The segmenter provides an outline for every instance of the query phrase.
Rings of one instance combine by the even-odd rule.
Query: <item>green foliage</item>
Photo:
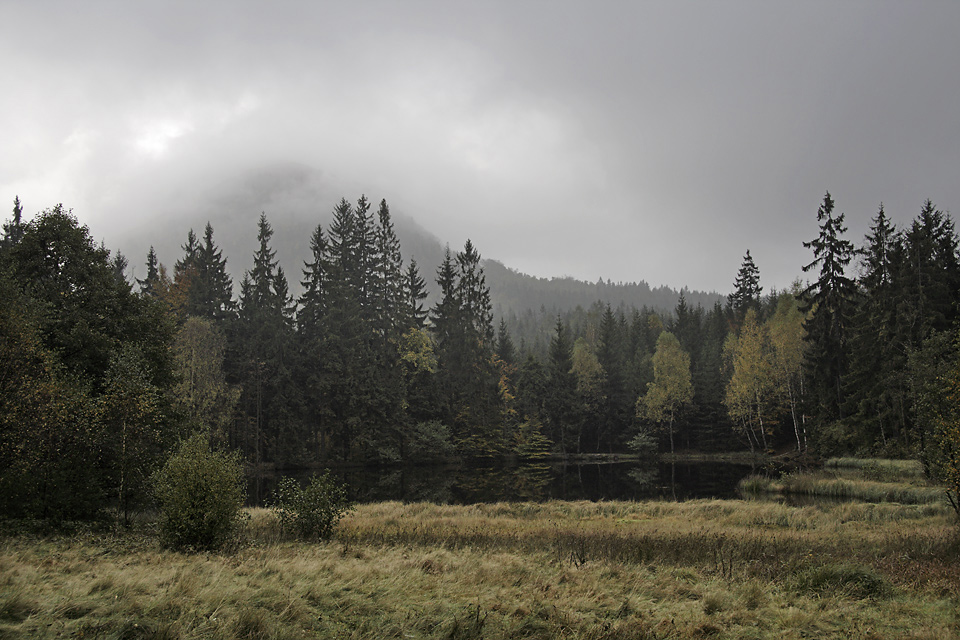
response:
[[[934,472],[945,485],[947,496],[956,513],[960,518],[960,359],[954,357],[951,370],[945,378],[945,402],[935,422],[933,432],[935,452],[933,463]],[[960,337],[955,349],[960,351]]]
[[[154,492],[160,511],[160,540],[165,546],[179,550],[213,550],[221,548],[235,536],[242,521],[242,507],[245,495],[244,477],[238,455],[211,451],[208,433],[198,432],[183,442],[154,478]]]
[[[440,421],[433,420],[416,423],[410,428],[404,446],[404,458],[414,460],[441,460],[450,458],[456,455],[456,449],[453,443],[450,429]]]
[[[327,471],[320,475],[313,475],[305,489],[292,477],[284,477],[279,480],[273,500],[273,507],[285,532],[294,532],[299,539],[310,540],[326,539],[331,536],[339,520],[351,510],[352,505],[348,497],[346,487],[336,482]]]
[[[517,455],[522,458],[537,458],[549,455],[552,442],[542,432],[543,428],[539,420],[529,420],[519,425],[515,439],[514,450]]]
[[[676,415],[685,403],[692,401],[693,393],[690,369],[690,356],[683,351],[677,338],[671,332],[663,331],[658,338],[656,350],[653,359],[654,381],[648,384],[647,393],[639,398],[637,402],[638,413],[647,420],[667,429],[670,436],[671,454],[674,450],[673,426]]]
[[[819,277],[802,292],[806,305],[805,311],[811,312],[804,325],[808,347],[806,362],[809,388],[819,417],[824,421],[841,417],[844,402],[843,383],[848,367],[847,328],[856,293],[856,285],[846,274],[846,269],[854,256],[854,245],[843,237],[847,230],[843,213],[835,214],[833,200],[828,191],[818,211],[819,234],[816,239],[803,243],[805,248],[813,249],[814,260],[803,268],[804,273],[819,268]]]
[[[745,255],[734,283],[734,292],[728,296],[729,304],[738,321],[742,319],[748,308],[759,308],[762,289],[759,285],[760,273],[748,249]]]
[[[54,354],[44,346],[39,321],[29,300],[10,279],[0,273],[0,514],[10,517],[33,517],[56,521],[96,516],[102,505],[104,484],[101,462],[102,431],[96,417],[95,404],[86,389],[70,376],[65,375]]]
[[[633,437],[627,441],[627,447],[636,454],[644,456],[657,454],[657,439],[652,431],[646,428],[641,426]]]
[[[129,523],[129,511],[148,495],[147,482],[160,457],[164,443],[162,391],[151,384],[147,376],[147,368],[142,355],[133,345],[126,344],[112,360],[106,376],[104,391],[97,406],[98,418],[105,430],[104,444],[105,466],[112,476],[111,482],[116,491],[118,517]]]
[[[764,450],[768,448],[767,437],[771,422],[777,407],[775,368],[766,327],[758,323],[755,309],[747,309],[739,336],[730,333],[725,350],[731,372],[724,402],[731,418],[748,439],[752,451],[757,446],[761,446]]]
[[[175,410],[181,414],[191,429],[209,429],[216,440],[225,442],[227,427],[234,417],[234,410],[239,398],[239,388],[226,383],[223,367],[227,347],[224,335],[210,319],[192,316],[184,322],[172,345],[177,382],[171,390],[172,403]]]

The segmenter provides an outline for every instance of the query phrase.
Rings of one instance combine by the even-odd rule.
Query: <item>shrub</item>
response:
[[[154,491],[160,510],[160,541],[167,547],[183,550],[218,550],[236,534],[242,521],[241,513],[245,492],[242,468],[238,456],[210,450],[208,434],[200,432],[185,440],[154,478]]]
[[[336,482],[327,471],[320,475],[313,476],[305,489],[292,477],[284,477],[278,482],[273,501],[273,507],[277,514],[284,532],[294,532],[300,539],[324,539],[329,538],[341,517],[350,511],[352,505],[347,495],[346,487]]]

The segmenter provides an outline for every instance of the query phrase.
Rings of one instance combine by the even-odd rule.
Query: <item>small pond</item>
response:
[[[467,504],[509,501],[584,500],[592,501],[615,500],[685,500],[701,498],[737,498],[737,485],[744,476],[765,471],[764,466],[724,462],[629,462],[577,463],[548,462],[496,463],[465,463],[454,465],[428,465],[331,469],[332,474],[348,486],[352,499],[358,502],[371,502],[393,500],[408,502],[424,501],[442,504]],[[276,475],[251,479],[248,494],[252,505],[263,504],[282,474],[306,480],[313,471],[291,470]]]

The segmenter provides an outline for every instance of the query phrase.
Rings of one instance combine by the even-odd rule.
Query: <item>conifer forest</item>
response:
[[[299,273],[286,273],[279,265],[268,215],[259,216],[252,268],[234,281],[210,223],[199,234],[184,228],[182,253],[173,265],[161,265],[153,249],[144,257],[145,277],[130,281],[128,258],[105,247],[61,204],[28,218],[18,198],[3,230],[0,271],[0,511],[17,517],[72,518],[93,515],[106,504],[133,510],[147,499],[149,479],[179,441],[201,430],[219,450],[239,452],[249,472],[339,464],[392,464],[474,458],[570,457],[584,454],[747,451],[807,456],[847,454],[918,458],[930,476],[944,477],[960,469],[960,362],[957,337],[960,290],[960,246],[952,217],[927,200],[909,225],[899,228],[879,206],[865,238],[848,238],[845,219],[828,192],[816,211],[820,234],[798,239],[810,252],[790,290],[763,290],[760,269],[747,250],[726,299],[706,308],[680,295],[673,309],[596,304],[552,309],[542,341],[532,319],[494,310],[479,247],[448,248],[439,265],[422,265],[404,255],[386,202],[340,200],[330,224],[315,227]]]

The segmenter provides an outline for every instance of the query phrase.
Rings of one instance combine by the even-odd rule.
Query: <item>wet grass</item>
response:
[[[286,540],[268,510],[253,510],[243,539],[231,553],[187,555],[161,550],[147,528],[119,533],[76,532],[70,535],[8,535],[0,539],[0,637],[151,638],[797,638],[937,638],[960,637],[960,536],[950,507],[937,502],[919,504],[850,502],[796,507],[776,502],[703,500],[686,502],[512,503],[458,506],[388,502],[360,506],[342,521],[334,540],[314,545]]]
[[[912,478],[921,478],[923,474],[922,464],[916,460],[880,459],[870,459],[842,457],[829,459],[824,462],[824,469],[841,470],[855,470],[865,477],[878,480],[886,480],[901,481]]]
[[[821,471],[786,474],[778,479],[760,476],[751,476],[741,481],[739,488],[742,494],[753,495],[774,493],[859,501],[872,503],[889,502],[904,504],[947,504],[945,489],[924,479],[919,462],[904,460],[862,460],[847,458],[827,460]]]

